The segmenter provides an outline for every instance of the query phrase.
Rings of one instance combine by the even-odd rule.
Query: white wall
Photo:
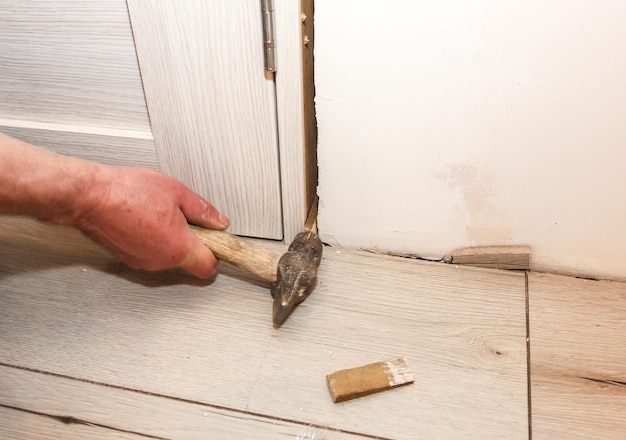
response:
[[[316,104],[319,130],[320,208],[318,223],[323,240],[338,246],[440,258],[456,248],[476,245],[531,244],[534,269],[626,280],[626,173],[626,2],[622,0],[473,0],[391,0],[386,2],[357,0],[316,0]]]

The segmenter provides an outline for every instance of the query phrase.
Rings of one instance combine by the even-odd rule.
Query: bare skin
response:
[[[217,264],[216,258],[189,229],[188,223],[211,229],[226,229],[229,219],[209,203],[180,182],[152,169],[127,167],[114,167],[60,155],[15,139],[0,133],[0,214],[9,214],[31,216],[50,223],[70,225],[79,228],[82,232],[133,268],[154,271],[180,266],[198,278],[209,278],[214,274]]]

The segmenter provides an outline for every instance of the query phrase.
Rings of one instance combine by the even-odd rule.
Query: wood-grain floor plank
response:
[[[100,426],[78,423],[68,423],[56,418],[7,407],[0,406],[0,429],[3,440],[46,440],[53,439],[76,440],[99,440],[104,438],[126,440],[146,440],[146,436],[112,430]]]
[[[542,274],[529,274],[529,310],[532,412],[532,429],[533,439],[621,439],[626,438],[626,344],[626,284],[604,281],[595,281]]]
[[[315,291],[279,331],[272,328],[269,287],[224,264],[213,282],[197,281],[176,272],[149,274],[125,269],[73,231],[7,218],[0,220],[0,362],[224,408],[388,439],[528,438],[526,355],[525,283],[524,274],[448,265],[326,248]],[[329,372],[405,355],[415,377],[415,384],[340,404],[333,404],[324,381]]]
[[[322,435],[329,432],[323,427],[314,427],[227,409],[153,395],[36,372],[0,365],[0,383],[13,385],[0,388],[0,408],[26,408],[33,413],[47,415],[49,420],[39,420],[37,432],[41,435],[47,433],[50,439],[53,432],[73,432],[76,425],[85,424],[107,430],[108,436],[128,433],[140,435],[144,438],[158,438],[194,440],[243,438],[253,440],[281,439],[293,440],[308,433]],[[14,414],[11,419],[0,425],[2,432],[11,431],[30,433],[31,429],[23,427],[24,418],[29,414]],[[365,439],[361,436],[334,431],[331,438],[338,440],[354,440]],[[62,420],[74,422],[68,423],[54,423]],[[54,438],[68,438],[64,435]]]

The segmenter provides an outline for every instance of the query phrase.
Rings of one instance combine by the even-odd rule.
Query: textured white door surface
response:
[[[231,218],[230,232],[251,236],[278,239],[283,238],[274,82],[264,72],[260,3],[255,0],[224,0],[208,2],[197,0],[149,2],[130,0],[128,4],[140,68],[160,166],[167,173],[181,180],[209,200]]]
[[[109,0],[105,2],[94,2],[87,0],[65,0],[53,2],[38,0],[23,2],[0,0],[0,124],[0,131],[58,152],[116,165],[158,166],[125,0]]]
[[[150,130],[125,0],[114,0],[95,2],[80,0],[66,0],[51,2],[44,0],[21,2],[0,0],[0,79],[0,118],[127,130]]]
[[[65,0],[53,3],[40,0],[18,3],[0,0],[0,131],[59,152],[115,165],[139,165],[157,168],[181,180],[213,203],[231,218],[231,233],[274,239],[283,238],[275,84],[264,72],[260,3],[252,0],[223,1],[166,1],[158,2]]]

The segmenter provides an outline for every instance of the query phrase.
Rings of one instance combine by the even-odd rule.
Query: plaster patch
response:
[[[463,206],[458,207],[459,211],[465,218],[468,241],[471,246],[484,245],[510,244],[512,240],[512,230],[505,211],[497,208],[498,204],[493,202],[497,195],[495,189],[497,187],[495,173],[484,168],[469,164],[450,164],[445,167],[444,171],[438,174],[439,178],[447,181],[450,188],[459,190],[463,200]]]

